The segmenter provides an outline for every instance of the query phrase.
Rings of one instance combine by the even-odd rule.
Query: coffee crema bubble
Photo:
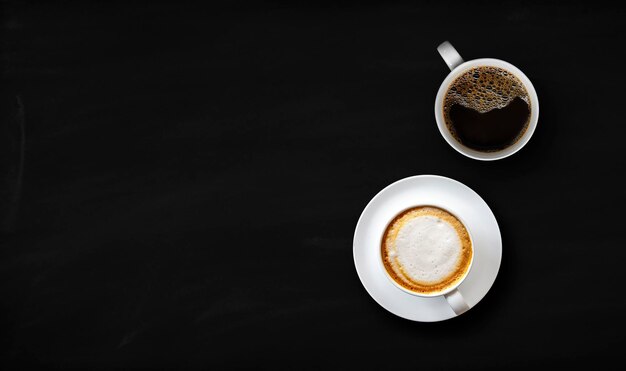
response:
[[[510,146],[522,137],[528,127],[530,119],[531,105],[529,95],[521,80],[512,73],[502,68],[491,66],[479,66],[468,70],[456,78],[449,86],[444,99],[443,110],[445,123],[453,137],[462,144],[470,148],[486,152],[498,151]]]
[[[470,236],[464,225],[455,217],[443,209],[431,206],[420,206],[405,211],[394,218],[389,224],[383,236],[381,247],[381,253],[384,266],[391,278],[401,286],[416,293],[426,295],[435,294],[455,285],[464,278],[471,264],[473,252]]]

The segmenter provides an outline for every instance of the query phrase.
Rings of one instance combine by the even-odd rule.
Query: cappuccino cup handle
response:
[[[463,63],[464,61],[460,55],[452,45],[449,41],[445,41],[436,48],[441,56],[450,69],[450,70],[454,70],[457,66]]]
[[[470,309],[468,305],[461,294],[458,289],[454,289],[454,290],[444,295],[444,296],[448,303],[456,314],[456,315],[460,315],[466,311]]]

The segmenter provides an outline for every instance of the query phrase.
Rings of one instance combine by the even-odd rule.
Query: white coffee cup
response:
[[[400,214],[406,210],[416,207],[423,206],[434,206],[443,210],[444,210],[452,215],[463,224],[468,234],[472,248],[472,256],[467,269],[463,277],[457,281],[454,285],[449,286],[443,290],[426,294],[413,291],[404,287],[400,284],[392,277],[384,266],[383,260],[382,249],[379,253],[379,261],[383,271],[389,280],[399,289],[409,294],[421,297],[430,298],[443,296],[451,307],[455,314],[459,315],[469,310],[469,306],[463,297],[458,288],[468,276],[472,268],[475,252],[474,242],[472,238],[471,232],[464,221],[459,217],[457,213],[453,213],[449,208],[430,203],[427,205],[417,205],[409,207],[397,214]],[[382,241],[385,232],[383,230],[380,240]]]
[[[447,41],[439,45],[437,49],[440,54],[451,71],[440,86],[435,103],[435,117],[440,133],[451,146],[460,153],[466,156],[474,159],[488,161],[501,159],[509,156],[520,150],[530,139],[536,129],[539,113],[539,104],[536,92],[531,82],[523,72],[513,65],[509,63],[498,59],[488,58],[475,59],[468,61],[464,61],[460,55],[452,45]],[[531,109],[528,127],[523,135],[513,144],[501,150],[494,152],[484,152],[478,151],[463,145],[454,138],[450,132],[444,120],[443,104],[445,96],[451,83],[458,77],[472,68],[480,66],[490,66],[502,68],[512,73],[522,82],[529,96]]]

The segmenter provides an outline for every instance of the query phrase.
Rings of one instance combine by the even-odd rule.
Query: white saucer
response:
[[[406,293],[395,286],[384,273],[380,257],[380,243],[382,234],[390,220],[400,212],[412,206],[425,205],[433,205],[440,206],[459,216],[471,233],[474,247],[474,260],[470,273],[459,287],[460,291],[471,309],[484,297],[494,283],[500,267],[502,252],[502,242],[499,228],[493,212],[479,195],[464,184],[446,177],[431,175],[421,175],[402,179],[386,187],[371,200],[362,213],[356,227],[353,244],[353,252],[356,269],[363,286],[376,302],[389,311],[401,317],[411,320],[425,322],[441,321],[457,316],[443,297],[425,298]]]

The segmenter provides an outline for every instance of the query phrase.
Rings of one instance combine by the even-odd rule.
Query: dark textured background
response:
[[[545,364],[569,366],[613,361],[624,351],[624,244],[624,88],[625,6],[606,3],[503,2],[494,7],[482,2],[437,2],[326,6],[265,4],[211,7],[204,3],[54,2],[2,3],[2,91],[0,133],[2,235],[0,239],[0,364],[15,367],[151,367],[384,368],[529,367]],[[414,323],[389,314],[369,297],[357,277],[352,258],[352,233],[362,209],[381,188],[401,178],[426,173],[449,176],[473,188],[490,204],[500,224],[504,244],[502,268],[493,288],[481,303],[460,318],[433,324]],[[533,80],[541,103],[539,126],[528,146],[511,158],[491,163],[473,161],[454,152],[439,135],[433,116],[435,93],[448,72],[435,47],[448,38],[465,58],[496,57],[517,65]]]

